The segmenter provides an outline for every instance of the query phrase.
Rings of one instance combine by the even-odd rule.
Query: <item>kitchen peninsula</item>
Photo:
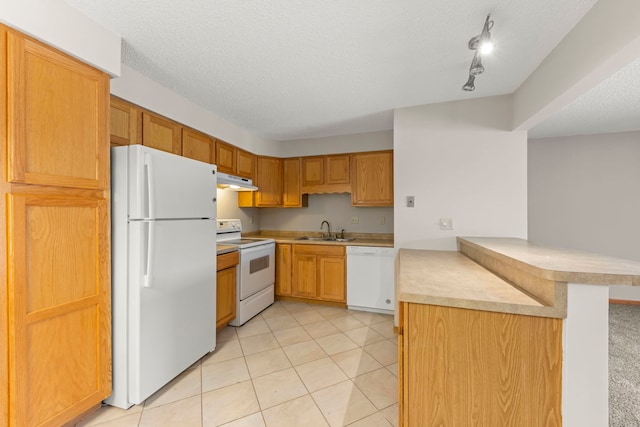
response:
[[[444,425],[607,426],[608,419],[608,285],[640,285],[640,263],[570,250],[544,248],[521,239],[499,238],[458,238],[458,252],[400,249],[396,263],[396,290],[399,303],[399,389],[401,426]]]

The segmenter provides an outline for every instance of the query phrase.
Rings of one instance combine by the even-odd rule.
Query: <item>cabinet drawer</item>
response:
[[[239,263],[239,254],[236,250],[236,252],[232,252],[220,255],[217,256],[217,271],[223,270],[231,267]]]
[[[345,246],[331,245],[325,245],[303,244],[293,244],[293,250],[294,254],[308,254],[312,255],[335,256],[345,256]]]

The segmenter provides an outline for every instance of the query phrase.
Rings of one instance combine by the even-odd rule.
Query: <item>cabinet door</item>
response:
[[[257,160],[257,178],[256,182],[259,190],[255,195],[256,199],[256,205],[259,207],[274,207],[282,205],[282,160],[277,158],[259,156]]]
[[[357,154],[353,155],[352,205],[357,206],[393,206],[393,154],[390,150],[386,152],[381,152]]]
[[[320,299],[339,302],[346,302],[346,263],[344,257],[319,257],[319,295]]]
[[[142,144],[146,146],[179,155],[181,155],[181,127],[179,124],[167,119],[148,112],[143,112],[142,117],[143,123]]]
[[[216,309],[216,328],[223,327],[236,317],[236,281],[237,267],[235,266],[224,269],[217,272],[217,286]]]
[[[229,174],[236,174],[236,159],[237,151],[236,147],[227,143],[223,141],[217,140],[216,143],[216,153],[215,157],[218,168],[218,172],[221,172]]]
[[[190,129],[182,128],[182,156],[212,164],[215,164],[215,140],[207,135]]]
[[[313,255],[297,254],[293,254],[293,261],[292,284],[292,295],[298,297],[315,299],[317,296],[317,256]]]
[[[62,425],[91,408],[111,393],[111,339],[109,209],[107,199],[59,194],[10,194],[8,198],[8,251],[10,308],[8,313],[9,323],[9,363],[11,374],[9,388],[11,425]]]
[[[289,158],[283,160],[283,207],[298,207],[305,206],[301,192],[301,158]]]
[[[324,184],[324,157],[308,157],[306,158],[302,158],[302,187],[320,185]]]
[[[137,134],[139,119],[138,121],[139,110],[133,105],[111,95],[110,102],[110,114],[109,118],[110,124],[110,141],[112,146],[116,146],[137,144]]]
[[[276,244],[276,273],[275,294],[281,296],[290,296],[292,292],[291,284],[292,280],[292,249],[291,244]]]
[[[335,184],[348,184],[350,181],[350,155],[334,155],[332,156],[326,156],[325,161],[326,168],[325,179],[325,183],[330,185]]]
[[[243,177],[248,178],[253,180],[255,174],[256,156],[249,152],[243,150],[237,149],[236,158],[237,156],[237,164],[236,171],[237,175]]]
[[[108,75],[61,53],[10,30],[7,37],[7,118],[8,181],[13,182],[83,188],[97,188],[106,189],[109,185],[108,137],[109,79]]]

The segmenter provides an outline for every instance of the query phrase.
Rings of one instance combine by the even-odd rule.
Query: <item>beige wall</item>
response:
[[[501,96],[405,108],[395,111],[394,124],[395,246],[420,249],[456,250],[456,236],[496,236],[527,238],[527,148],[526,131],[509,131],[511,120],[511,96]],[[441,230],[439,224],[439,218],[453,218],[454,230]],[[415,207],[406,207],[406,196],[415,196]]]
[[[570,248],[640,261],[640,221],[638,215],[640,208],[640,132],[621,133],[528,140],[529,180],[528,185],[529,239],[540,244]],[[610,288],[611,298],[640,300],[640,289],[618,286]]]

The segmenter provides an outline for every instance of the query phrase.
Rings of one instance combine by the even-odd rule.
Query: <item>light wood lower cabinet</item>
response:
[[[562,319],[556,319],[402,302],[400,306],[399,363],[399,408],[400,426],[415,427],[443,425],[458,426],[561,426]]]
[[[291,282],[292,278],[292,244],[284,244],[276,243],[276,267],[275,290],[275,296],[291,296],[292,292]]]
[[[236,298],[237,286],[236,282],[237,272],[237,265],[239,262],[239,255],[237,251],[217,256],[217,277],[216,282],[217,286],[216,297],[216,328],[219,329],[225,326],[236,317]]]
[[[342,303],[346,303],[346,259],[344,246],[293,244],[292,249],[292,267],[291,296],[300,298],[323,301]]]
[[[109,227],[108,202],[104,199],[61,194],[10,194],[8,203],[10,248],[8,263],[11,267],[10,286],[10,322],[9,361],[12,373],[10,384],[11,426],[60,425],[94,406],[110,394],[111,382],[110,276],[108,231]]]

